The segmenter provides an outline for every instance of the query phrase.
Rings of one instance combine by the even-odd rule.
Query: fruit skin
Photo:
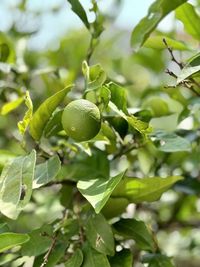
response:
[[[80,100],[75,100],[69,103],[65,108],[62,115],[62,119],[61,119],[63,127],[68,136],[79,142],[83,141],[87,141],[91,139],[97,135],[101,127],[101,115],[99,110],[97,106],[93,103],[87,100],[83,99],[78,99]]]

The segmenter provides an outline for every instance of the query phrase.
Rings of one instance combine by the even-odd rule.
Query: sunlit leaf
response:
[[[159,177],[141,178],[130,178],[126,177],[121,181],[113,192],[111,197],[122,197],[126,198],[131,202],[135,203],[148,202],[152,202],[158,200],[165,191],[166,191],[177,182],[183,179],[183,177],[181,176],[168,176],[170,177],[163,178]]]
[[[32,193],[32,183],[34,175],[34,171],[36,158],[36,152],[33,150],[29,155],[21,156],[16,158],[9,164],[5,166],[2,172],[0,179],[0,209],[3,214],[8,217],[12,219],[16,219],[20,212],[26,205],[29,201]]]
[[[176,9],[176,18],[177,18],[184,24],[185,30],[188,33],[194,37],[195,39],[200,40],[200,26],[199,28],[200,22],[200,17],[198,13],[196,11],[193,5],[189,3],[185,3],[185,4]]]
[[[53,112],[56,108],[61,102],[69,91],[71,90],[72,86],[70,86],[72,85],[68,86],[62,90],[56,93],[44,101],[39,107],[33,115],[33,116],[30,123],[30,132],[32,136],[35,140],[39,140],[41,138],[44,128],[46,124],[50,118]]]
[[[25,132],[32,118],[33,108],[32,100],[31,100],[30,96],[29,91],[26,91],[25,102],[26,105],[28,109],[27,110],[23,119],[23,120],[18,122],[18,128],[21,134],[24,135]]]
[[[181,70],[177,78],[177,85],[184,81],[185,80],[189,78],[193,75],[200,72],[200,65],[192,67],[186,67]]]
[[[172,11],[176,9],[179,6],[186,2],[188,0],[175,0],[171,1],[165,0],[156,0],[149,8],[147,16],[145,17],[137,24],[132,33],[131,40],[131,44],[134,49],[137,50],[141,47],[148,38],[151,33],[157,26],[162,19]]]
[[[157,36],[152,36],[147,39],[144,44],[144,47],[156,49],[166,49],[166,45],[164,44],[163,39],[164,38],[169,46],[170,47],[174,50],[179,50],[181,51],[190,50],[190,49],[186,44],[181,41],[178,41],[171,38],[164,36],[160,36],[161,35]]]
[[[165,133],[167,132],[157,131],[153,136],[155,144],[158,143],[158,148],[160,151],[169,152],[188,151],[192,150],[191,149],[191,143],[186,139],[177,135],[174,133]]]
[[[35,176],[33,182],[33,188],[38,188],[45,184],[46,184],[55,178],[59,171],[61,166],[61,163],[58,156],[57,155],[53,157],[52,157],[48,160],[36,166],[35,171]]]
[[[24,97],[21,97],[17,98],[17,99],[7,103],[2,106],[0,114],[3,115],[5,115],[9,113],[15,109],[19,107],[24,100]]]
[[[29,236],[26,234],[12,233],[8,232],[6,233],[1,233],[0,236],[0,252],[6,251],[7,250],[11,248],[22,244],[28,241],[29,240]]]
[[[124,172],[117,175],[106,180],[107,179],[96,179],[85,181],[79,181],[77,184],[78,189],[83,196],[88,200],[95,210],[97,214],[98,213],[99,213],[108,200],[110,196],[115,188],[117,186],[124,175]]]

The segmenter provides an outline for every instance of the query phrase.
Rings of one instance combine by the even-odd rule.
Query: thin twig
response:
[[[122,149],[117,153],[113,156],[112,160],[114,160],[119,157],[130,152],[135,149],[137,149],[145,145],[143,144],[139,144],[135,143],[131,146],[126,146],[122,147]]]
[[[44,259],[42,265],[41,263],[40,267],[45,267],[45,266],[48,262],[49,257],[55,246],[58,234],[58,232],[56,232],[52,238],[52,241],[50,246],[48,250],[43,259]]]
[[[173,72],[168,69],[167,68],[165,72],[171,76],[175,78],[177,78],[177,75]]]
[[[55,185],[72,185],[72,186],[76,185],[76,182],[75,181],[67,180],[62,180],[60,181],[52,181],[48,183],[41,186],[42,187],[47,187]]]
[[[171,56],[172,61],[176,63],[180,68],[181,69],[183,69],[184,66],[183,63],[179,62],[175,57],[173,53],[173,51],[171,47],[170,48],[165,38],[163,38],[163,42],[165,45]]]

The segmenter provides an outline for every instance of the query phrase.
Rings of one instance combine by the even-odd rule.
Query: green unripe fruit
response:
[[[101,115],[99,110],[97,106],[93,103],[87,100],[81,99],[79,100],[75,100],[69,103],[64,110],[62,116],[62,124],[64,129],[68,136],[79,142],[83,141],[87,141],[91,139],[97,135],[101,127]]]

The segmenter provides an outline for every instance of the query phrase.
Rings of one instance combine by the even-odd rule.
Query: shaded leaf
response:
[[[112,102],[110,100],[109,105],[109,107],[115,112],[127,121],[130,127],[136,130],[141,133],[141,134],[145,136],[151,132],[152,130],[150,126],[149,128],[149,124],[138,119],[135,116],[131,115],[126,115],[123,111],[118,109],[116,105]]]
[[[56,93],[44,101],[39,107],[33,115],[33,116],[30,123],[30,133],[35,140],[39,140],[41,137],[46,124],[50,118],[53,112],[56,108],[61,102],[69,91],[71,90],[72,86],[70,85]]]
[[[77,249],[74,253],[70,259],[69,258],[65,264],[65,267],[80,267],[83,261],[83,254],[81,250],[79,249]]]
[[[149,8],[147,16],[145,17],[137,24],[132,33],[131,40],[131,44],[134,49],[137,50],[141,47],[148,38],[151,33],[157,26],[162,19],[172,11],[176,9],[179,6],[186,2],[188,0],[174,0],[169,2],[168,0],[156,0]]]
[[[61,166],[61,163],[59,158],[57,155],[50,158],[50,159],[36,166],[35,172],[35,176],[33,182],[33,188],[38,188],[45,184],[46,184],[55,178],[59,171]]]
[[[119,183],[123,176],[124,176],[124,172],[117,175],[106,180],[104,179],[96,179],[85,181],[79,181],[77,184],[78,189],[83,196],[88,200],[95,210],[97,214],[98,213],[99,213],[108,200],[112,192]]]
[[[175,267],[171,262],[170,258],[164,255],[160,254],[147,254],[143,256],[142,260],[144,263],[148,263],[149,264],[148,267]]]
[[[167,152],[171,152],[186,151],[190,151],[191,149],[191,143],[186,139],[177,135],[174,133],[169,133],[158,131],[160,132],[156,132],[153,136],[154,140],[154,142],[159,142],[158,144],[158,148],[160,151]]]
[[[199,14],[195,11],[195,9],[193,5],[189,3],[186,3],[176,9],[176,18],[180,20],[184,25],[185,30],[188,34],[192,35],[192,37],[198,40],[200,40],[200,29],[199,24],[200,26],[200,18]]]
[[[9,46],[5,43],[1,43],[3,44],[0,44],[0,61],[2,62],[6,62],[9,56],[10,52]]]
[[[122,251],[116,253],[114,257],[110,258],[110,263],[111,267],[132,267],[133,265],[133,256],[130,250],[128,249],[125,249],[121,250]]]
[[[89,156],[85,154],[81,154],[79,158],[75,161],[65,166],[64,167],[64,171],[68,177],[73,180],[88,180],[94,178],[105,178],[109,177],[109,161],[108,161],[106,153],[100,150],[96,149],[92,151],[92,156]]]
[[[26,234],[13,233],[7,232],[9,233],[1,233],[0,236],[0,252],[2,252],[7,250],[11,248],[22,244],[28,241],[29,240],[29,236]]]
[[[140,203],[145,201],[150,202],[152,202],[158,200],[164,192],[168,190],[172,185],[178,181],[182,180],[184,178],[181,176],[168,176],[170,177],[163,178],[159,177],[143,178],[142,179],[138,178],[129,178],[127,177],[120,182],[112,194],[113,197],[122,197],[126,198],[131,202],[136,203]]]
[[[90,23],[88,21],[86,13],[84,9],[79,1],[80,0],[67,0],[71,5],[71,7],[73,11],[81,20],[85,25],[88,30],[90,29]]]
[[[48,235],[51,235],[52,233],[52,227],[48,225],[45,226],[39,229],[34,230],[28,234],[30,238],[29,241],[22,245],[21,252],[22,255],[31,257],[32,256],[37,256],[42,254],[47,251],[50,245],[52,240],[51,239]],[[44,234],[45,233],[47,234]]]
[[[9,164],[5,166],[2,172],[0,180],[0,209],[3,214],[8,217],[12,219],[16,219],[20,212],[26,205],[29,201],[32,193],[32,183],[34,176],[34,171],[36,159],[36,153],[34,149],[29,155],[17,157]]]
[[[116,84],[117,83],[110,82],[110,83],[105,86],[110,90],[111,94],[111,98],[110,100],[116,105],[118,109],[123,111],[126,114],[128,114],[127,107],[127,94],[126,90],[122,87]]]
[[[112,196],[111,196],[101,211],[104,216],[108,219],[119,216],[120,215],[124,212],[126,208],[129,203],[129,201],[125,198],[112,198]]]
[[[60,110],[56,112],[55,112],[49,120],[47,124],[44,129],[44,133],[45,137],[49,138],[49,137],[54,135],[56,134],[63,129],[62,122],[61,124],[61,119],[63,111],[64,110]]]
[[[91,215],[87,222],[86,227],[86,236],[91,246],[99,252],[104,254],[113,256],[115,251],[113,234],[110,226],[102,214],[94,214],[92,215]]]
[[[84,260],[82,266],[83,267],[110,267],[109,261],[105,255],[98,252],[92,248],[86,243],[83,248]]]
[[[135,219],[122,219],[113,225],[118,234],[121,235],[127,239],[133,239],[141,250],[154,251],[155,251],[156,247],[156,245],[153,237],[152,234],[147,227],[143,221],[139,221]]]

